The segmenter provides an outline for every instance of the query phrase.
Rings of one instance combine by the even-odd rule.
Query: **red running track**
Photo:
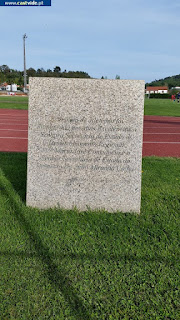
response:
[[[154,155],[162,157],[170,156],[173,157],[180,157],[180,117],[145,116],[144,119],[143,151],[143,156],[150,156]],[[22,110],[0,109],[0,151],[9,152],[27,152],[28,136],[28,110]]]
[[[145,116],[144,119],[143,142],[143,156],[151,156],[153,155],[163,157],[176,157],[180,158],[180,117],[176,117],[154,116]]]
[[[25,110],[0,109],[0,151],[9,152],[27,152],[28,140],[28,112],[29,111]]]

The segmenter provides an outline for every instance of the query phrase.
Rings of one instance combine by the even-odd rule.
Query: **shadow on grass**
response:
[[[78,293],[73,287],[70,280],[63,269],[59,270],[61,266],[57,266],[54,262],[49,252],[48,248],[42,241],[39,235],[35,233],[31,225],[27,220],[24,215],[26,208],[15,191],[13,190],[12,186],[9,182],[4,176],[0,181],[0,187],[1,193],[7,197],[9,201],[9,205],[12,207],[14,215],[18,221],[21,226],[26,232],[37,253],[37,257],[41,260],[45,269],[46,274],[49,280],[54,287],[56,289],[60,290],[72,311],[73,316],[77,319],[80,320],[90,319],[90,312],[84,305],[83,301],[78,295]],[[30,210],[30,208],[27,209]]]
[[[21,200],[25,203],[26,199],[26,190],[27,170],[27,155],[26,153],[0,152],[0,166],[3,172],[7,179],[12,185],[17,194],[20,196]]]
[[[122,261],[126,262],[127,261],[133,263],[136,261],[141,262],[146,262],[155,263],[153,262],[162,263],[172,266],[172,267],[176,265],[174,264],[180,263],[180,261],[179,257],[173,257],[172,261],[172,256],[168,257],[163,257],[162,254],[157,255],[157,254],[151,257],[147,254],[141,255],[141,257],[137,257],[136,254],[125,253],[123,254],[117,255],[113,255],[103,254],[103,256],[100,252],[99,255],[96,254],[96,259],[97,257],[99,261],[107,261],[108,264],[110,259],[114,262]],[[30,258],[35,256],[39,258],[39,255],[29,253],[22,251],[7,251],[0,250],[0,255],[6,257],[12,257],[17,258],[15,257],[26,258]],[[94,255],[89,254],[87,255],[83,253],[84,254],[76,254],[68,253],[68,255],[66,254],[56,254],[56,258],[59,258],[63,259],[67,257],[72,259],[70,260],[76,260],[78,259],[82,261],[85,260],[90,260],[94,261]]]

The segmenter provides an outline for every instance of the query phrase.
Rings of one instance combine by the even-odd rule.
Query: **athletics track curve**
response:
[[[180,117],[151,116],[145,116],[144,119],[143,142],[143,156],[151,156],[153,155],[163,157],[176,157],[180,158]],[[28,138],[28,110],[22,110],[0,109],[0,152],[27,152]]]

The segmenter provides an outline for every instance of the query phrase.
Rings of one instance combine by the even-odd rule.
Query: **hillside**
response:
[[[163,79],[155,80],[149,83],[146,83],[146,87],[149,86],[162,86],[167,85],[169,88],[170,90],[172,87],[176,87],[176,86],[180,87],[180,73],[179,75],[175,75],[170,77],[167,77]]]

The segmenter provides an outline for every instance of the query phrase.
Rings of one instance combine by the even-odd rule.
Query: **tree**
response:
[[[42,77],[55,77],[60,78],[58,77],[73,78],[90,78],[90,77],[87,72],[79,71],[68,71],[68,73],[65,69],[64,72],[61,72],[61,67],[57,66],[52,70],[47,68],[47,72],[44,68],[38,68],[36,71],[35,69],[31,67],[26,71],[27,73],[28,78],[31,77],[37,77],[35,76]],[[19,70],[14,69],[10,69],[6,64],[0,66],[0,83],[6,82],[10,84],[15,83],[21,85],[23,84],[23,80],[24,72]]]
[[[37,71],[36,75],[42,77],[46,76],[46,70],[45,72],[44,68],[38,68]]]
[[[1,65],[0,67],[0,71],[4,73],[5,74],[9,73],[10,72],[10,68],[6,65]]]
[[[28,77],[34,77],[36,74],[36,70],[32,68],[28,68],[30,69],[27,69],[27,73]]]
[[[173,83],[169,83],[168,85],[169,89],[173,88],[174,87]]]
[[[53,71],[55,72],[53,73],[60,73],[61,72],[61,68],[58,66],[56,66]]]
[[[115,78],[117,80],[118,79],[119,81],[120,77],[119,74],[118,76],[117,74]]]

